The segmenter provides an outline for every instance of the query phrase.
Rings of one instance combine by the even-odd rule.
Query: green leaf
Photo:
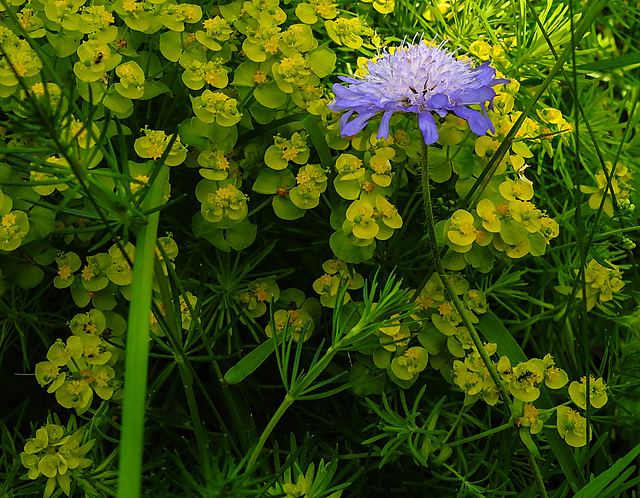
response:
[[[226,372],[224,378],[228,383],[233,385],[239,383],[261,366],[263,362],[267,360],[270,355],[274,352],[276,344],[280,344],[282,341],[283,334],[278,334],[276,337],[266,341],[258,346],[240,360]]]
[[[318,123],[319,118],[309,114],[301,121],[307,132],[320,158],[323,169],[329,171],[333,167],[334,163],[331,153],[331,151],[325,139],[325,132]]]
[[[260,104],[256,101],[250,106],[249,111],[251,115],[259,125],[267,125],[273,122],[277,118],[278,114],[276,110],[268,108]],[[241,124],[246,126],[244,122]],[[251,122],[250,118],[248,121]],[[246,127],[252,129],[252,128]]]
[[[334,180],[334,186],[338,195],[344,199],[349,200],[353,200],[357,199],[362,191],[362,186],[359,180],[354,179],[350,180],[341,180],[338,176]]]
[[[153,98],[164,93],[171,95],[171,91],[169,87],[165,84],[161,82],[157,81],[147,81],[144,85],[144,93],[140,100],[148,100]]]
[[[223,230],[215,227],[203,218],[199,212],[192,217],[192,228],[193,234],[197,237],[203,238],[209,241],[214,246],[223,251],[228,252],[231,250],[230,246],[224,238]]]
[[[363,246],[354,246],[349,240],[347,234],[340,230],[335,232],[330,239],[330,246],[335,255],[340,259],[348,263],[353,263],[353,264],[365,262],[372,258],[376,247],[376,243],[374,239],[369,245]]]
[[[24,289],[30,289],[35,287],[44,279],[44,272],[40,267],[27,262],[17,261],[16,258],[9,258],[2,257],[0,260],[0,267],[2,271],[2,276],[10,283]]]
[[[541,458],[539,451],[530,433],[528,428],[524,427],[519,429],[519,436],[523,443],[536,458]]]
[[[337,59],[334,51],[329,48],[328,44],[324,44],[309,52],[309,65],[311,69],[318,77],[323,78],[333,73]]]
[[[284,159],[282,155],[282,151],[275,145],[270,145],[267,149],[264,156],[264,161],[266,165],[270,168],[274,170],[284,170],[288,165],[288,161]]]
[[[251,61],[244,61],[233,71],[233,85],[239,87],[247,87],[252,88],[256,86],[254,78],[255,72],[261,69],[261,64]],[[266,73],[266,70],[262,71]]]
[[[247,218],[239,224],[226,230],[226,240],[229,246],[233,249],[239,251],[248,247],[254,242],[257,234],[257,225],[252,224]]]
[[[77,31],[70,32],[63,30],[61,33],[47,32],[46,37],[51,44],[55,51],[57,56],[61,59],[68,57],[73,54],[75,54],[77,49],[80,45],[82,39],[84,35]]]
[[[39,240],[44,238],[54,231],[56,219],[56,213],[51,209],[46,208],[42,206],[34,206],[29,213],[29,220],[31,224],[30,230],[28,236],[29,239],[35,239]]]
[[[637,64],[640,64],[640,53],[634,53],[610,58],[594,62],[583,64],[576,67],[577,71],[600,71],[612,69],[621,69],[624,67]]]
[[[252,190],[258,193],[270,195],[276,194],[278,188],[283,186],[291,188],[295,185],[295,178],[290,170],[286,169],[277,171],[270,169],[263,168],[260,172],[256,180],[253,185]]]
[[[430,177],[434,182],[443,183],[450,179],[452,175],[452,164],[447,158],[443,150],[432,147],[429,151],[429,169]]]
[[[619,458],[612,466],[593,479],[577,493],[575,494],[575,498],[598,498],[604,496],[604,494],[613,492],[616,489],[607,489],[605,492],[605,488],[629,466],[640,453],[640,443],[623,457]]]
[[[181,140],[183,144],[193,146],[200,150],[206,150],[209,145],[208,139],[197,132],[193,125],[193,118],[188,118],[179,125],[178,132]]]
[[[130,116],[133,112],[133,104],[131,100],[124,97],[117,93],[115,89],[104,97],[103,102],[104,106],[111,110],[117,114],[121,117],[126,115],[126,117]]]
[[[314,24],[318,19],[314,6],[308,3],[301,3],[296,6],[295,14],[300,20],[306,24]]]
[[[372,395],[381,395],[383,392],[387,383],[386,373],[383,371],[374,372],[362,363],[356,361],[351,368],[349,376],[349,382],[351,383],[358,382],[352,389],[355,395],[362,397]]]
[[[275,80],[260,84],[256,87],[253,94],[257,102],[266,107],[272,109],[276,109],[280,107],[285,103],[287,96],[284,92],[283,93],[275,82]]]
[[[272,197],[272,205],[274,212],[280,219],[289,220],[293,220],[298,219],[304,216],[306,211],[297,207],[293,204],[288,196],[283,197],[277,196]]]

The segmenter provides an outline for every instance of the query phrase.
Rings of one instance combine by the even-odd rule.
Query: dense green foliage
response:
[[[0,0],[0,365],[1,405],[0,497],[41,496],[340,497],[381,496],[633,496],[640,479],[632,463],[640,451],[637,423],[640,416],[640,280],[634,258],[638,234],[638,114],[640,9],[631,0],[564,2],[554,0],[348,1],[239,0],[173,4],[170,0]],[[393,113],[389,137],[378,138],[382,115],[375,115],[356,136],[342,136],[340,115],[330,109],[339,74],[366,79],[377,60],[412,43],[440,45],[443,40],[457,61],[489,62],[502,79],[483,109],[496,131],[479,136],[454,112],[435,116],[439,141],[426,147],[415,113]]]

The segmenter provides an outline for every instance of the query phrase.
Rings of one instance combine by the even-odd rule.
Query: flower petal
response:
[[[494,130],[493,126],[489,118],[484,116],[478,111],[461,106],[457,106],[454,110],[454,113],[461,118],[466,120],[469,124],[471,131],[480,136],[485,135],[490,130]]]
[[[392,116],[394,111],[386,111],[383,115],[381,121],[380,126],[377,137],[379,139],[383,138],[388,139],[389,137],[389,122]]]
[[[425,145],[430,145],[436,142],[439,136],[437,128],[433,117],[430,112],[418,114],[418,121],[419,127],[422,133],[425,140]]]
[[[376,110],[372,111],[366,112],[361,112],[358,116],[341,127],[341,136],[345,137],[350,136],[354,136],[358,133],[364,129],[369,119],[373,117],[377,112]]]

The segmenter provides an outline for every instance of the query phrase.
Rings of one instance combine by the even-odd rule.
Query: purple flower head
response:
[[[484,102],[492,103],[495,93],[492,86],[510,81],[496,78],[496,71],[486,62],[476,68],[470,59],[458,60],[454,53],[444,48],[445,41],[437,46],[428,46],[421,37],[417,43],[404,43],[391,52],[386,49],[374,60],[369,60],[363,68],[365,75],[339,78],[350,85],[333,84],[333,90],[336,96],[329,108],[333,111],[347,111],[340,119],[341,136],[354,136],[364,128],[369,120],[379,112],[383,112],[377,138],[389,138],[389,122],[394,112],[409,112],[418,114],[418,123],[427,145],[435,143],[439,138],[432,111],[443,117],[450,112],[467,121],[471,130],[478,135],[484,135],[494,128],[484,109]],[[483,112],[468,108],[474,104],[479,104]],[[348,121],[355,114],[355,118]]]

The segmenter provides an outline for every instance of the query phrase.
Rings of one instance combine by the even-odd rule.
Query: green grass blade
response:
[[[626,469],[640,453],[640,443],[623,457],[619,459],[608,469],[603,472],[577,492],[574,498],[596,498],[601,496],[604,489]]]
[[[157,231],[159,219],[159,211],[148,216],[148,222],[137,231],[136,261],[134,266],[126,349],[122,431],[121,435],[118,498],[139,498],[141,489],[142,453],[144,438],[144,427],[149,341],[149,326]],[[168,175],[168,168],[164,167],[161,173],[151,187],[152,191],[148,199],[150,208],[161,203],[166,179]]]

